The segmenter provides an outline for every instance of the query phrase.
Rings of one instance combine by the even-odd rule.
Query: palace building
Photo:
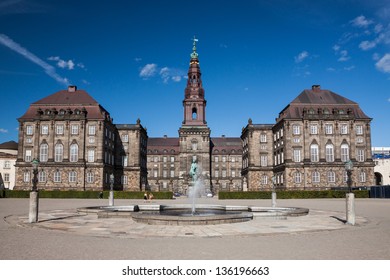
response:
[[[222,191],[244,191],[269,190],[275,187],[279,189],[328,189],[346,186],[345,161],[353,161],[353,181],[356,186],[370,186],[375,183],[374,164],[371,154],[371,143],[370,118],[362,111],[358,104],[329,90],[324,90],[318,85],[304,91],[281,111],[274,124],[253,124],[251,118],[242,130],[240,137],[211,137],[211,131],[207,124],[205,90],[202,83],[199,57],[196,51],[195,39],[189,65],[187,84],[184,90],[183,109],[183,118],[177,137],[149,137],[139,119],[133,124],[114,124],[110,113],[85,91],[71,86],[31,104],[25,114],[19,118],[19,140],[17,160],[15,189],[31,189],[32,159],[39,158],[38,189],[53,189],[101,190],[110,188],[109,176],[114,173],[114,189],[129,191],[149,190],[187,193],[191,180],[189,174],[191,163],[196,160],[206,190],[215,193]]]

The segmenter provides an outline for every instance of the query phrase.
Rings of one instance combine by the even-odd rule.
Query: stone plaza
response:
[[[120,218],[98,219],[96,214],[77,213],[77,208],[84,207],[109,205],[106,199],[40,199],[39,223],[28,224],[28,199],[1,199],[0,208],[3,218],[0,223],[1,241],[0,260],[12,260],[39,259],[43,260],[104,259],[132,260],[153,259],[171,260],[210,259],[242,259],[301,260],[305,259],[322,260],[373,260],[390,258],[390,200],[382,199],[356,199],[356,226],[345,225],[345,199],[305,199],[277,200],[279,207],[305,207],[310,209],[308,216],[290,217],[284,220],[268,218],[233,224],[185,226],[167,226],[139,224],[128,218]],[[215,198],[201,198],[198,203],[207,203],[227,205],[271,206],[271,200],[219,200]],[[187,203],[185,197],[174,200],[157,200],[150,202],[139,200],[116,200],[114,205],[147,204],[164,204]]]

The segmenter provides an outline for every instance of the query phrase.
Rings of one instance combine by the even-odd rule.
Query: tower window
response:
[[[194,108],[192,110],[192,120],[196,120],[197,118],[197,110],[198,109]]]

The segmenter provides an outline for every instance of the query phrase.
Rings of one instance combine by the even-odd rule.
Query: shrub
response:
[[[279,199],[302,199],[325,198],[345,198],[346,192],[344,191],[328,190],[320,191],[316,191],[296,190],[290,191],[276,191],[277,197]],[[251,191],[247,192],[219,192],[218,197],[220,199],[271,199],[271,191]],[[358,198],[369,198],[369,191],[354,191],[355,197]]]

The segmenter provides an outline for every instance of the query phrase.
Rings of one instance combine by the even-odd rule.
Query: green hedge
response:
[[[301,190],[303,191],[277,191],[277,199],[303,199],[308,198],[306,199],[313,198],[345,198],[346,192],[344,191],[325,190],[323,191],[307,191]],[[218,192],[218,198],[222,200],[223,199],[271,199],[271,191],[252,191],[248,192]],[[358,198],[369,198],[369,191],[354,191],[355,197]]]
[[[39,190],[39,198],[72,198],[89,199],[93,199],[100,198],[102,192],[98,191],[77,191],[73,190],[63,191],[55,190],[51,191],[47,190]],[[30,191],[16,190],[5,190],[0,192],[0,198],[29,198]],[[118,191],[114,191],[114,198],[121,199],[143,199],[144,192],[136,192]],[[172,199],[173,196],[173,192],[153,192],[154,199]],[[103,191],[103,198],[109,198],[109,191]]]

